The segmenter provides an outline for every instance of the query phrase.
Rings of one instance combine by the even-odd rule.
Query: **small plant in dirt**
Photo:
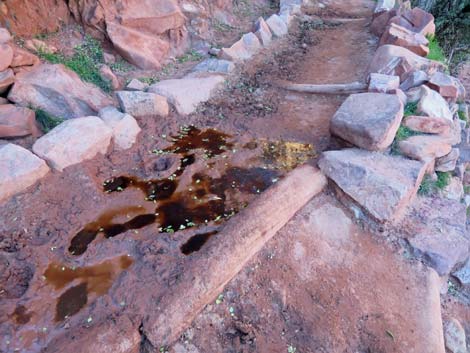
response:
[[[196,61],[200,61],[203,57],[203,55],[195,50],[192,50],[177,58],[177,61],[180,63],[192,62]]]
[[[427,37],[429,41],[429,53],[427,57],[429,59],[445,63],[447,62],[446,55],[445,57],[444,51],[440,45],[436,37],[434,36],[429,35]]]
[[[404,111],[404,115],[405,117],[409,116],[418,115],[417,110],[418,106],[418,102],[410,102],[405,105]]]
[[[287,352],[290,353],[296,353],[297,351],[296,347],[291,345],[289,345],[287,349]]]
[[[104,63],[103,54],[100,42],[88,36],[85,39],[84,43],[74,48],[74,53],[70,58],[61,53],[51,53],[40,49],[38,53],[41,58],[54,64],[62,64],[74,71],[80,76],[82,80],[92,83],[99,87],[105,92],[109,92],[111,89],[109,82],[102,79],[99,70],[100,65]]]
[[[398,142],[408,139],[409,137],[417,135],[417,133],[405,126],[401,125],[397,131],[397,133],[395,139]]]
[[[142,77],[138,78],[138,80],[145,84],[152,85],[160,81],[159,80],[157,77],[153,77],[153,76],[151,77]]]
[[[36,114],[36,120],[38,123],[41,129],[45,134],[57,126],[64,121],[64,119],[56,117],[48,113],[41,109],[34,109]]]
[[[451,175],[449,172],[437,172],[437,180],[434,180],[428,175],[425,176],[418,190],[418,193],[423,196],[428,196],[436,192],[445,188],[450,183]]]

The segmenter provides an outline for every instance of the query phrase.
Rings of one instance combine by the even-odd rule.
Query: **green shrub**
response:
[[[110,83],[102,79],[99,71],[100,65],[104,63],[103,54],[100,42],[88,36],[85,39],[84,43],[74,48],[74,53],[70,58],[60,53],[52,53],[41,50],[38,53],[41,58],[53,64],[62,64],[74,71],[80,76],[82,80],[92,83],[99,87],[105,92],[109,92],[111,89]]]
[[[64,119],[56,117],[48,113],[41,109],[34,109],[36,114],[36,120],[40,126],[41,130],[45,133],[49,132],[51,130],[64,121]]]
[[[429,41],[429,53],[427,57],[429,59],[444,63],[446,63],[447,60],[443,50],[435,36],[427,36],[427,37]]]

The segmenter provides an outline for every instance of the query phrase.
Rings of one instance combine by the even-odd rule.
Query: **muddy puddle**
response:
[[[38,287],[43,305],[35,299],[17,305],[10,317],[23,337],[30,336],[34,340],[39,336],[35,328],[39,323],[58,329],[68,325],[72,318],[86,308],[94,304],[98,298],[107,295],[122,273],[130,270],[137,259],[124,254],[98,261],[92,261],[98,248],[93,248],[93,252],[87,253],[92,247],[100,245],[101,249],[112,248],[113,239],[131,238],[138,241],[142,233],[149,239],[171,234],[171,240],[175,245],[175,251],[184,259],[201,251],[211,239],[223,235],[222,224],[247,206],[252,200],[279,180],[290,170],[316,156],[312,145],[279,141],[253,140],[228,134],[214,129],[199,129],[193,126],[181,128],[174,136],[164,137],[166,144],[163,148],[153,150],[152,155],[156,162],[165,158],[173,163],[162,163],[165,177],[159,171],[147,177],[132,174],[112,175],[102,181],[101,192],[111,207],[100,210],[95,219],[91,219],[70,236],[64,254],[55,259],[68,259],[47,264],[42,271],[43,283]]]

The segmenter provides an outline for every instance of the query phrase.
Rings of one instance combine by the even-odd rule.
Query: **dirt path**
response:
[[[259,55],[227,84],[226,90],[206,104],[195,114],[184,118],[173,112],[165,119],[149,117],[138,120],[143,130],[135,147],[123,153],[116,152],[66,169],[63,173],[52,173],[31,189],[13,198],[0,208],[0,232],[1,312],[0,335],[9,338],[1,343],[0,350],[36,352],[54,341],[52,352],[92,329],[115,325],[115,333],[139,341],[142,318],[159,313],[157,302],[184,271],[207,272],[205,268],[193,268],[184,251],[195,237],[223,236],[223,222],[248,204],[292,167],[316,155],[330,145],[329,121],[345,96],[315,96],[287,92],[277,87],[280,81],[303,83],[338,83],[365,79],[365,70],[377,43],[367,28],[374,2],[366,0],[342,1],[328,1],[324,10],[310,10],[312,17],[302,18],[288,37]],[[435,282],[424,269],[403,263],[390,247],[372,240],[330,196],[323,195],[320,201],[311,202],[229,285],[216,305],[208,306],[181,340],[169,350],[176,352],[435,352],[422,350],[417,342],[424,341],[439,346],[430,318],[436,316]],[[212,136],[198,141],[203,147],[184,153],[161,153],[191,134],[190,123]],[[166,189],[171,191],[163,204],[152,203],[150,188],[139,181],[152,180],[151,186],[169,177],[177,180]],[[322,225],[338,219],[333,241],[327,229],[320,232],[317,217],[323,217]],[[408,283],[416,283],[415,287],[400,292]],[[128,187],[129,176],[139,188]],[[191,210],[203,210],[198,214],[186,212],[189,204]],[[368,268],[368,257],[374,258],[374,266]]]

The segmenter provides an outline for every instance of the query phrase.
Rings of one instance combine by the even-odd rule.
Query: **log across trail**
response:
[[[297,84],[293,83],[281,84],[280,87],[290,91],[303,92],[301,93],[324,94],[348,94],[366,92],[369,86],[365,83],[359,82],[351,82],[353,83],[333,84]]]

